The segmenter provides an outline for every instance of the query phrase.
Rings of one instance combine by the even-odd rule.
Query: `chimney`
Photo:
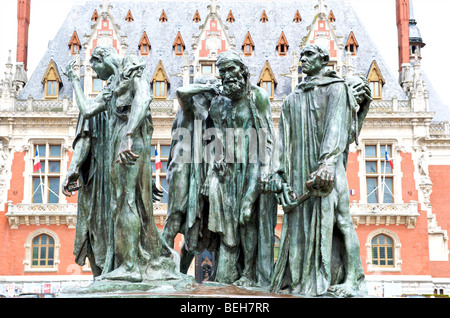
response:
[[[406,63],[410,64],[410,58],[409,27],[409,0],[396,0],[396,15],[398,35],[399,59],[399,72],[403,71],[402,70],[402,65]]]
[[[27,70],[27,64],[28,42],[28,33],[30,21],[30,12],[31,0],[17,0],[17,16],[18,22],[17,45],[17,51],[16,58],[17,62],[23,62],[25,71]]]

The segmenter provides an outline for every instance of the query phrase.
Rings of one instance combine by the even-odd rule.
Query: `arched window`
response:
[[[41,228],[29,234],[25,243],[25,259],[24,257],[25,272],[53,272],[58,271],[59,263],[60,263],[59,256],[60,242],[56,233],[50,230],[43,228]]]
[[[393,240],[389,236],[382,234],[375,236],[372,240],[371,244],[372,248],[372,264],[376,266],[385,267],[394,267],[394,249]]]
[[[381,227],[368,235],[366,242],[366,250],[367,254],[366,263],[368,272],[400,272],[402,263],[401,255],[401,245],[400,240],[397,234],[390,230],[382,228]]]
[[[32,248],[32,258],[31,267],[47,268],[51,268],[54,266],[55,244],[54,240],[51,236],[44,234],[38,236],[33,239]]]

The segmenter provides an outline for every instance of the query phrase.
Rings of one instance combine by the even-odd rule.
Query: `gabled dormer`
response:
[[[167,16],[163,8],[160,18],[159,17],[159,21],[162,23],[164,23],[168,21]]]
[[[385,83],[384,77],[383,76],[376,61],[377,60],[373,60],[367,74],[367,79],[371,88],[372,93],[372,97],[374,100],[378,100],[382,99],[382,87]]]
[[[330,56],[330,60],[328,67],[336,71],[339,76],[342,76],[343,57],[342,59],[344,48],[344,43],[342,43],[342,37],[337,35],[334,27],[327,17],[326,8],[321,1],[317,7],[318,9],[312,23],[307,27],[308,31],[307,35],[302,40],[300,47],[300,52],[306,45],[313,44],[317,44],[328,49]]]
[[[245,56],[251,56],[253,52],[254,46],[255,46],[249,31],[248,31],[246,35],[242,44],[242,48]]]
[[[297,10],[294,17],[293,21],[296,23],[300,23],[302,20],[302,18],[299,12],[299,10]]]
[[[346,46],[345,44],[346,51],[351,53],[351,55],[356,55],[357,51],[357,49],[359,46],[359,45],[353,32],[354,31],[351,31],[347,41]]]
[[[281,56],[286,56],[289,45],[287,40],[283,31],[282,31],[279,39],[276,46],[278,51],[278,55]]]
[[[235,22],[235,19],[233,14],[231,10],[230,10],[226,19],[227,22],[231,23]]]
[[[57,66],[53,59],[51,59],[43,76],[41,82],[44,86],[44,97],[46,100],[53,99],[58,99],[59,95],[59,89],[62,84],[61,77]]]
[[[166,99],[167,95],[168,85],[170,85],[169,79],[166,73],[165,69],[161,60],[159,60],[159,62],[152,77],[151,82],[153,89],[153,98],[161,100],[162,99]]]
[[[182,37],[180,31],[178,31],[177,35],[173,44],[174,51],[176,56],[182,56],[185,48],[185,45]]]
[[[151,47],[150,42],[147,35],[145,31],[144,31],[142,36],[138,45],[140,52],[141,55],[144,56],[148,56]]]
[[[81,44],[78,36],[76,31],[75,30],[68,44],[68,47],[69,45],[71,55],[74,55],[78,53],[81,49]]]
[[[336,19],[332,10],[330,10],[328,17],[328,21],[332,23],[333,23],[337,20]]]
[[[195,23],[199,23],[201,20],[201,18],[197,9],[194,15],[193,20]]]
[[[260,19],[261,22],[264,23],[268,22],[268,17],[265,11],[264,9]]]
[[[98,14],[96,9],[95,9],[93,14],[91,18],[92,23],[93,22],[97,22],[98,18]]]
[[[277,83],[276,79],[270,65],[268,61],[266,60],[265,64],[262,70],[257,83],[260,87],[266,90],[271,100],[274,98],[274,93],[275,87]]]
[[[125,18],[125,21],[129,22],[133,22],[134,20],[134,19],[132,15],[131,10],[129,9],[127,14]]]

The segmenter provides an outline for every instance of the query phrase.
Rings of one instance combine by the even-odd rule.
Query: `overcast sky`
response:
[[[438,12],[450,13],[450,0],[413,0],[414,15],[421,33],[423,40],[426,44],[422,51],[422,68],[430,79],[433,86],[445,104],[450,105],[450,20],[445,15]],[[395,4],[395,0],[348,0],[353,4],[358,15],[395,77],[398,77],[398,49]],[[31,20],[29,32],[28,75],[29,77],[47,49],[48,42],[53,39],[69,12],[74,3],[85,2],[81,0],[31,0]],[[12,51],[13,62],[15,61],[17,40],[17,0],[0,0],[0,79],[3,79],[4,66],[7,61],[8,51]]]

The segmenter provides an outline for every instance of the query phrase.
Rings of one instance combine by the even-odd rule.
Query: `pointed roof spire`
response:
[[[409,39],[410,43],[412,42],[416,43],[421,44],[422,47],[426,45],[423,42],[419,28],[417,27],[417,23],[415,19],[414,18],[413,5],[413,1],[409,0]]]

